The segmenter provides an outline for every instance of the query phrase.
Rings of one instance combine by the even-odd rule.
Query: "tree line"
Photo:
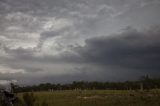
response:
[[[140,78],[141,79],[137,81],[133,81],[117,82],[99,82],[95,81],[91,82],[85,81],[73,81],[72,83],[68,84],[59,84],[45,83],[37,85],[27,86],[22,86],[14,85],[14,92],[23,92],[40,91],[46,91],[63,90],[108,90],[130,90],[147,89],[159,89],[160,87],[160,78],[149,78],[148,76],[144,76]]]

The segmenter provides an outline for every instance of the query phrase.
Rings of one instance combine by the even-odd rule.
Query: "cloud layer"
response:
[[[62,0],[14,0],[14,2],[10,0],[0,0],[0,75],[0,80],[17,79],[22,83],[31,84],[31,83],[48,82],[64,82],[76,80],[98,80],[102,81],[113,80],[126,80],[135,79],[142,75],[148,74],[154,76],[158,76],[160,67],[159,57],[160,47],[159,45],[160,41],[160,20],[159,22],[160,16],[159,12],[160,8],[160,4],[159,0],[118,0]],[[29,82],[34,79],[35,82]]]

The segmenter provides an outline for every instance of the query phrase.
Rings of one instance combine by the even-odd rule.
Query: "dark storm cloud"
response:
[[[158,27],[151,28],[147,30],[142,30],[153,25],[160,25],[160,16],[159,12],[160,8],[160,0],[0,0],[0,73],[0,77],[4,79],[19,79],[25,83],[32,83],[33,79],[37,83],[45,81],[48,82],[53,81],[62,82],[76,80],[100,80],[104,81],[109,80],[122,80],[138,77],[147,74],[158,75],[160,67],[159,60],[160,46],[160,28]],[[137,29],[128,28],[123,29],[127,26],[130,26]]]
[[[117,73],[121,72],[123,73],[118,76],[123,76],[124,72],[128,74],[132,73],[136,74],[138,70],[142,74],[138,76],[143,75],[147,73],[149,74],[156,75],[160,74],[159,70],[160,68],[160,54],[160,27],[156,26],[151,28],[147,30],[139,31],[135,29],[129,27],[123,30],[123,32],[119,34],[117,34],[110,36],[104,36],[91,38],[86,40],[86,42],[85,46],[72,47],[71,51],[69,52],[63,52],[56,56],[51,56],[47,55],[43,57],[37,57],[32,54],[33,50],[26,50],[21,48],[15,49],[17,50],[5,49],[7,54],[8,53],[12,55],[13,55],[14,59],[12,61],[12,58],[9,63],[7,60],[7,64],[11,64],[8,66],[12,67],[20,69],[20,68],[28,70],[29,69],[28,66],[22,64],[14,64],[11,62],[15,61],[19,62],[24,60],[27,61],[23,64],[30,62],[37,62],[40,64],[47,63],[51,63],[55,64],[56,63],[60,64],[65,63],[69,64],[90,65],[88,69],[87,70],[90,74],[93,73],[97,73],[100,69],[103,74],[103,78],[108,74],[113,74],[107,70],[111,70],[114,72],[112,73],[117,72]],[[91,71],[94,69],[90,68],[95,66],[96,67],[100,67],[102,68],[95,70],[97,71]],[[33,68],[33,70],[37,70],[37,66],[29,66]],[[75,68],[74,70],[81,70],[76,68]],[[85,70],[82,67],[81,71]],[[14,67],[17,66],[18,65],[18,67]],[[39,67],[38,70],[40,70]]]
[[[83,62],[105,66],[109,66],[114,67],[118,66],[125,69],[130,69],[153,73],[154,74],[160,74],[159,69],[160,71],[160,29],[159,27],[155,27],[148,30],[147,30],[143,32],[139,32],[136,30],[130,28],[126,30],[122,33],[117,35],[113,35],[108,37],[104,36],[100,37],[97,37],[86,40],[86,45],[83,47],[77,47],[76,50],[79,54],[85,61]]]

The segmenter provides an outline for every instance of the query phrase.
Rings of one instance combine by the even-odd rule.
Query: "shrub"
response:
[[[26,106],[34,106],[34,104],[36,100],[36,98],[33,93],[24,93],[23,95],[23,99]]]
[[[17,98],[15,102],[14,101],[14,106],[24,106],[24,104],[22,100],[18,98]]]
[[[45,101],[43,101],[41,106],[48,106],[47,102]]]

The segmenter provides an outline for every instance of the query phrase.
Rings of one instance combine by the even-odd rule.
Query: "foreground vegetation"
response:
[[[34,102],[34,106],[160,106],[160,100],[159,102],[160,94],[160,90],[148,90],[142,91],[136,90],[73,90],[65,90],[67,91],[62,91],[44,92],[34,92],[31,96],[37,99]],[[25,93],[21,93],[17,95],[20,96],[18,97],[22,99]],[[33,95],[34,93],[34,97]]]
[[[70,84],[54,84],[48,83],[30,86],[18,86],[11,83],[11,87],[14,92],[18,98],[17,99],[14,104],[16,104],[13,106],[160,106],[160,78],[150,78],[146,76],[141,78],[141,79],[137,81],[115,82],[83,82],[85,81],[74,82]],[[7,105],[2,105],[4,101],[3,100],[0,95],[0,106],[5,106]]]

